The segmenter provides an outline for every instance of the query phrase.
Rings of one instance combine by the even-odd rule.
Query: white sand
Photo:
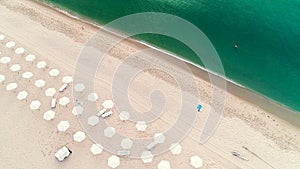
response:
[[[12,73],[7,66],[0,64],[0,73],[6,76],[5,84],[0,84],[0,125],[1,129],[0,160],[0,168],[88,168],[107,168],[107,158],[112,155],[104,150],[101,155],[93,156],[89,149],[93,143],[90,139],[86,138],[83,142],[79,143],[72,141],[73,134],[78,130],[82,130],[78,121],[71,112],[73,107],[70,103],[67,107],[59,106],[55,109],[56,115],[55,119],[51,121],[43,121],[43,113],[49,110],[51,98],[45,96],[44,91],[51,86],[58,90],[62,83],[62,78],[73,73],[77,57],[84,44],[93,33],[97,31],[96,28],[65,16],[53,10],[28,0],[0,0],[0,34],[5,34],[6,38],[0,42],[0,57],[9,56],[13,58],[11,64],[19,63],[22,67],[21,74]],[[197,120],[195,127],[188,136],[181,142],[182,150],[181,155],[172,155],[170,151],[155,157],[152,163],[145,165],[138,159],[121,158],[121,165],[117,168],[155,168],[160,160],[169,160],[172,168],[192,168],[188,163],[191,156],[197,155],[203,158],[204,164],[203,168],[273,168],[282,168],[293,169],[300,165],[300,129],[250,103],[227,93],[227,97],[224,117],[212,138],[205,145],[200,145],[197,140],[204,123],[203,119],[207,116],[211,94],[211,85],[199,77],[195,77],[204,103],[204,111]],[[149,100],[138,93],[150,91],[154,84],[167,93],[174,93],[167,97],[167,105],[170,107],[162,117],[148,126],[146,134],[136,134],[133,123],[123,123],[119,121],[118,112],[107,120],[112,125],[119,131],[130,137],[148,137],[167,128],[177,117],[170,113],[176,111],[178,89],[172,84],[172,80],[158,72],[150,71],[137,76],[129,91],[131,100],[134,106],[141,111],[149,109]],[[96,88],[96,93],[101,93],[100,100],[111,99],[110,85],[111,77],[108,76],[128,53],[131,53],[145,47],[135,43],[126,41],[113,50],[108,58],[104,61],[104,65],[97,75],[96,84],[101,84],[101,88]],[[55,150],[66,144],[74,152],[65,162],[59,163],[54,157]],[[16,41],[16,46],[12,48],[24,47],[25,51],[22,57],[18,57],[13,50],[5,47],[5,43],[9,41]],[[68,120],[71,126],[66,133],[58,132],[56,126],[61,120]],[[40,99],[42,105],[40,110],[31,111],[29,107],[30,101]],[[27,101],[16,100],[17,93],[25,89],[30,92]],[[103,44],[109,44],[116,37],[103,31]],[[19,85],[15,92],[5,90],[5,86],[11,82],[17,82]],[[45,60],[49,66],[44,70],[40,70],[35,67],[36,62]],[[238,151],[250,161],[244,161],[231,155],[230,151]],[[46,86],[40,89],[33,85],[39,78],[47,81]],[[63,94],[57,93],[55,97],[59,98],[66,96],[71,98],[72,94],[70,86]],[[60,73],[58,77],[49,77],[48,72],[53,68],[59,69]],[[34,75],[31,80],[21,78],[22,72],[31,71]],[[33,63],[25,61],[26,54],[33,54],[38,57]],[[162,62],[163,65],[172,65],[172,63]],[[249,148],[250,152],[241,147],[243,146]],[[181,71],[175,67],[176,71]]]

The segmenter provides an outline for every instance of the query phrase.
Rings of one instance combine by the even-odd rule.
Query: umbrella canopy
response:
[[[63,83],[67,83],[67,84],[72,82],[73,80],[72,76],[66,76],[64,77],[63,77],[62,81]]]
[[[171,169],[170,162],[165,160],[163,160],[159,162],[157,166],[157,169]]]
[[[149,151],[144,151],[141,156],[141,158],[144,164],[145,163],[151,163],[153,159],[153,154]]]
[[[129,119],[130,118],[130,114],[126,111],[122,111],[119,115],[120,120],[124,121]]]
[[[5,39],[5,35],[0,35],[0,39],[1,41]]]
[[[18,86],[18,84],[16,83],[10,83],[6,86],[6,90],[9,91],[16,89]]]
[[[46,83],[44,80],[38,79],[40,80],[36,80],[34,85],[39,88],[44,87]]]
[[[114,105],[113,101],[111,100],[105,100],[102,105],[103,107],[107,109],[111,109]]]
[[[23,100],[27,98],[28,94],[28,92],[24,90],[20,92],[19,92],[17,96],[18,101],[19,100]]]
[[[33,62],[36,58],[36,56],[31,54],[29,56],[28,54],[25,58],[25,60],[29,62]],[[40,63],[40,62],[39,61],[39,63]]]
[[[68,121],[60,121],[57,125],[58,132],[59,131],[65,132],[70,126],[70,125]]]
[[[98,117],[94,115],[92,117],[91,115],[88,119],[88,124],[92,126],[94,126],[99,123],[99,117]]]
[[[60,71],[57,69],[52,69],[49,71],[49,75],[54,77],[59,75]]]
[[[91,151],[93,155],[97,155],[102,153],[103,149],[103,146],[99,144],[93,144],[90,149],[90,151]]]
[[[154,137],[154,141],[157,143],[164,143],[165,141],[165,136],[161,133],[156,133]]]
[[[7,42],[5,46],[8,48],[10,48],[14,47],[16,43],[12,41],[8,41],[10,42]]]
[[[98,97],[97,93],[90,93],[87,98],[88,98],[88,101],[95,102],[97,101]]]
[[[25,49],[21,47],[19,49],[18,47],[15,51],[16,54],[21,54],[25,52]]]
[[[4,80],[5,82],[5,76],[0,74],[0,82],[1,84]]]
[[[138,131],[146,131],[147,127],[147,126],[146,122],[142,121],[137,121],[136,125],[135,126]]]
[[[10,63],[11,59],[10,57],[4,56],[5,57],[1,57],[0,60],[1,63],[6,64]]]
[[[108,127],[104,130],[104,134],[105,136],[110,138],[114,136],[116,132],[115,130],[116,129],[112,127]]]
[[[35,100],[31,102],[30,107],[31,110],[35,110],[39,109],[41,105],[40,101],[36,100]]]
[[[54,96],[56,92],[55,88],[49,88],[45,91],[45,95],[48,96],[53,97]]]
[[[173,155],[177,155],[181,153],[182,151],[182,146],[180,144],[174,143],[176,144],[172,144],[169,149]]]
[[[82,92],[85,88],[84,84],[80,83],[78,83],[74,86],[74,90],[77,92]]]
[[[39,62],[38,62],[36,66],[37,66],[38,69],[41,69],[46,68],[47,64],[45,61],[41,61]]]
[[[21,70],[21,66],[19,64],[15,64],[11,66],[10,69],[11,71],[15,72]]]
[[[72,111],[72,114],[75,115],[81,115],[83,113],[84,109],[81,105],[78,105],[74,107]]]
[[[70,99],[69,98],[64,96],[65,97],[60,98],[59,100],[59,104],[63,106],[66,106],[69,102],[70,104]]]
[[[199,168],[203,166],[203,160],[198,156],[192,156],[190,159],[190,165],[191,165],[195,168]]]
[[[84,132],[81,131],[77,131],[73,136],[73,140],[77,142],[82,142],[85,138],[86,137]]]
[[[130,149],[132,147],[133,143],[133,141],[131,139],[127,138],[123,139],[122,139],[121,143],[121,147],[125,149]]]
[[[44,119],[49,121],[50,120],[54,119],[55,115],[55,112],[51,110],[48,110],[48,111],[44,113],[43,118]]]
[[[198,106],[197,104],[197,110],[198,112],[201,111],[203,106],[199,104]]]
[[[120,158],[114,155],[113,155],[109,157],[108,160],[108,166],[112,168],[115,168],[119,166],[120,164]]]
[[[33,73],[31,72],[24,72],[22,75],[23,78],[28,79],[32,77],[33,77]]]

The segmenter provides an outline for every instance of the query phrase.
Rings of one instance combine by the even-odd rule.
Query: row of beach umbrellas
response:
[[[107,163],[109,167],[113,168],[117,168],[120,164],[120,159],[117,155],[112,155],[107,159]],[[203,166],[203,160],[198,156],[192,156],[190,159],[190,165],[195,168],[199,168]],[[64,120],[57,123],[57,130],[61,132],[65,132],[69,129],[70,125],[69,121]],[[144,151],[141,156],[143,163],[151,163],[153,160],[153,154],[149,151]],[[120,144],[123,149],[127,150],[131,149],[133,145],[133,141],[129,138],[122,139]],[[82,131],[78,131],[73,134],[73,140],[76,142],[82,142],[86,138],[86,134]],[[94,156],[103,153],[103,147],[99,144],[92,144],[90,150]],[[169,149],[173,155],[177,155],[181,153],[182,149],[181,145],[176,143],[171,145]],[[171,169],[170,161],[165,160],[161,160],[157,165],[157,169]],[[54,119],[56,112],[53,110],[49,110],[44,112],[43,119],[48,121]],[[115,127],[108,127],[103,131],[105,136],[105,137],[112,138],[116,133]],[[161,133],[156,133],[153,138],[156,145],[157,144],[164,143],[166,137]],[[89,116],[87,120],[89,125],[94,126],[99,123],[99,117],[94,115],[95,116]],[[138,121],[135,126],[138,131],[146,131],[147,127],[146,122],[142,121]],[[36,110],[40,108],[41,104],[40,100],[33,100],[29,106],[31,110]],[[80,105],[76,105],[71,112],[75,115],[79,115],[84,112],[84,108]],[[108,109],[108,110],[113,108],[114,104],[112,100],[105,100],[102,104],[105,110]],[[130,119],[130,113],[126,111],[122,111],[119,115],[120,120],[125,121]],[[17,99],[22,100],[26,99],[29,93],[24,89],[17,94]],[[87,100],[91,102],[96,102],[99,98],[97,93],[91,93],[87,96]],[[8,68],[13,72],[18,72],[22,69],[22,65],[15,63]],[[58,100],[59,105],[65,106],[70,103],[70,99],[64,96]],[[46,80],[39,79],[34,82],[34,85],[39,88],[43,88],[46,84]],[[49,88],[45,90],[45,95],[50,97],[54,96],[56,92],[56,88]],[[77,92],[83,92],[85,88],[84,84],[80,83],[74,85],[74,90]],[[17,83],[10,83],[6,86],[6,90],[10,91],[14,90],[19,87]],[[11,61],[11,57],[5,56],[0,58],[0,63],[8,65]],[[59,75],[60,71],[57,69],[52,69],[48,72],[49,76],[55,77]],[[35,75],[31,72],[27,71],[22,73],[22,78],[29,79]],[[35,65],[39,69],[43,69],[47,67],[47,63],[44,61],[40,61]],[[25,57],[25,61],[32,62],[36,59],[35,55],[30,54]],[[62,81],[63,83],[67,84],[73,81],[72,76],[65,76]],[[21,47],[16,48],[14,52],[19,55],[24,53],[25,49]],[[10,41],[5,44],[5,47],[9,48],[13,48],[17,43]],[[0,83],[3,83],[5,80],[5,76],[0,74]],[[5,39],[5,35],[0,35],[0,41]]]

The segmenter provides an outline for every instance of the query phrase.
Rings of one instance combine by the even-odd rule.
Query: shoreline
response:
[[[229,79],[202,67],[198,65],[164,49],[154,46],[143,41],[132,38],[125,39],[136,44],[145,46],[146,47],[165,54],[169,56],[180,60],[188,64],[195,75],[203,79],[209,83],[209,77],[207,77],[207,73],[209,73],[217,78],[222,79],[226,81],[227,91],[232,94],[257,106],[268,112],[277,116],[280,118],[285,120],[298,127],[300,127],[300,114],[295,110],[266,96],[259,93],[254,90],[240,84],[236,82],[231,79]],[[113,35],[119,37],[123,37],[122,32],[111,28],[104,27],[97,23],[87,18],[81,16],[72,11],[68,11],[60,8],[51,3],[47,3],[44,1],[32,0],[35,2],[62,14],[78,21],[89,25],[98,29],[100,29]]]

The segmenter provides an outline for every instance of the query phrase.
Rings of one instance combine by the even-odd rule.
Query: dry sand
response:
[[[0,73],[6,76],[5,82],[0,85],[0,104],[1,108],[0,113],[1,140],[0,149],[0,168],[89,168],[107,168],[107,158],[112,155],[105,150],[101,155],[93,156],[89,149],[92,143],[88,137],[82,143],[72,142],[72,134],[82,129],[76,117],[71,113],[73,105],[69,103],[68,107],[59,106],[55,109],[56,113],[55,119],[51,121],[42,120],[43,113],[48,110],[51,98],[45,96],[44,91],[49,87],[59,88],[62,84],[61,80],[63,76],[73,74],[77,57],[86,42],[96,32],[97,28],[66,16],[49,8],[32,1],[24,0],[0,0],[0,34],[5,34],[6,38],[0,42],[0,57],[9,56],[13,58],[11,64],[18,63],[24,67],[20,72],[31,71],[35,74],[30,81],[22,79],[20,74],[12,73],[6,65],[0,64]],[[160,160],[169,160],[172,168],[192,168],[188,163],[191,156],[197,155],[204,159],[204,168],[277,168],[295,169],[300,167],[300,132],[299,128],[251,103],[226,92],[227,96],[224,115],[217,130],[210,140],[202,145],[197,142],[206,118],[210,109],[210,102],[212,86],[205,79],[206,73],[201,76],[195,76],[199,92],[204,106],[204,110],[197,119],[195,126],[185,139],[180,143],[183,148],[181,155],[173,155],[169,152],[155,157],[152,163],[145,165],[139,159],[121,158],[121,165],[117,168],[155,168]],[[141,111],[147,110],[150,106],[149,101],[144,95],[140,95],[141,91],[149,93],[154,86],[167,93],[174,93],[166,97],[168,108],[163,116],[149,125],[147,132],[136,134],[133,123],[124,123],[119,121],[117,111],[107,120],[115,128],[129,137],[148,137],[169,127],[178,115],[170,113],[176,111],[176,105],[178,93],[178,88],[170,77],[157,71],[147,71],[137,76],[129,90],[131,100],[134,106]],[[112,50],[97,75],[96,86],[96,92],[100,94],[99,102],[111,98],[111,76],[109,76],[127,55],[147,47],[131,41],[125,41]],[[59,163],[54,157],[55,151],[66,143],[74,153],[65,162]],[[69,120],[71,126],[66,133],[57,132],[56,124],[62,120]],[[117,37],[107,32],[102,32],[103,39],[100,43],[104,46],[111,44]],[[38,98],[42,103],[41,109],[33,111],[29,110],[29,103]],[[30,92],[27,101],[18,101],[16,97],[17,93],[25,89]],[[36,88],[32,83],[37,79],[43,79],[47,81],[47,85],[42,90]],[[43,59],[48,63],[48,67],[44,70],[37,69],[34,64]],[[11,82],[16,82],[20,85],[14,92],[5,90],[6,85]],[[58,77],[49,77],[48,72],[51,68],[58,68],[62,72]],[[160,61],[160,65],[173,68],[175,72],[180,73],[180,69],[174,66],[172,62]],[[35,54],[38,59],[32,63],[25,62],[24,57],[28,54]],[[250,161],[244,161],[231,155],[230,151],[238,151]],[[59,99],[63,96],[72,97],[71,86],[63,94],[58,93],[54,96]],[[18,47],[24,47],[27,51],[21,56],[16,55],[13,50]],[[5,47],[7,41],[15,41],[16,45],[12,50]],[[166,56],[166,55],[153,51],[147,54]],[[147,63],[152,61],[140,59],[138,63]],[[243,146],[249,148],[244,150]]]

